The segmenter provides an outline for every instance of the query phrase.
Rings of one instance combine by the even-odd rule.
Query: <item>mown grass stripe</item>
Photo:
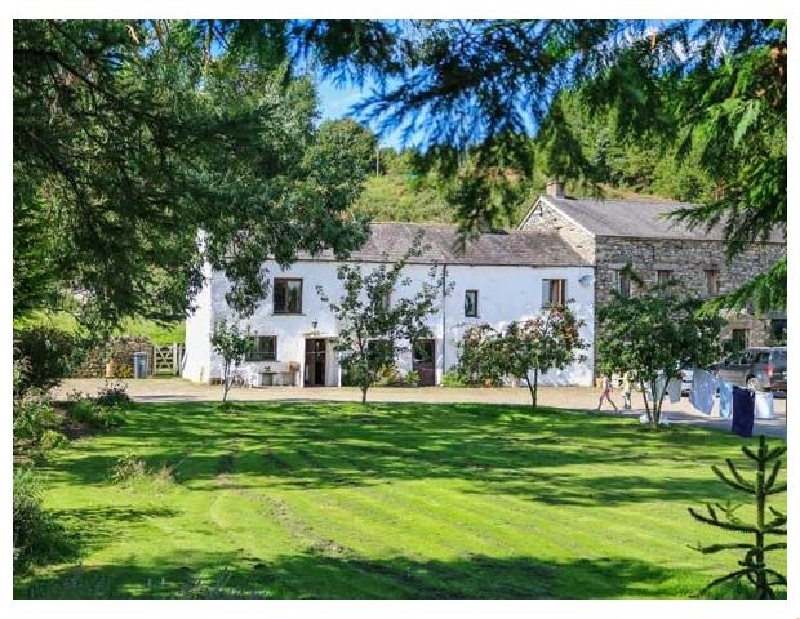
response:
[[[44,469],[46,505],[58,508],[93,534],[80,559],[85,569],[142,595],[141,582],[151,577],[177,578],[181,566],[208,578],[227,567],[238,581],[268,588],[280,597],[539,597],[543,598],[686,597],[729,568],[738,556],[705,556],[686,547],[687,542],[730,541],[730,536],[692,521],[685,508],[702,506],[703,501],[732,498],[707,468],[730,457],[741,461],[741,440],[725,434],[674,427],[659,433],[645,432],[631,421],[554,411],[532,412],[526,406],[391,404],[363,407],[347,403],[280,402],[243,404],[228,414],[207,403],[168,403],[137,406],[122,429],[71,444]],[[175,487],[166,493],[133,492],[110,485],[107,474],[118,457],[129,450],[146,458],[150,465],[182,458]],[[64,581],[68,565],[56,565],[15,580],[15,593],[29,584]],[[269,506],[285,505],[289,512],[277,514]],[[771,503],[784,511],[785,495]],[[753,511],[746,507],[740,515],[751,519]],[[771,558],[785,564],[785,552]]]

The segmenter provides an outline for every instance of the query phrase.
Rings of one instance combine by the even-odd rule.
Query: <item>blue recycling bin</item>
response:
[[[148,376],[149,353],[145,352],[135,352],[133,355],[133,379],[142,379]]]

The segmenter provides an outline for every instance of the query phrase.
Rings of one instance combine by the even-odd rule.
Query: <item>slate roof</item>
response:
[[[700,240],[723,240],[722,224],[718,225],[707,232],[704,225],[690,230],[684,225],[662,217],[663,214],[679,208],[697,208],[696,204],[669,201],[611,200],[560,198],[541,196],[547,201],[590,232],[598,236],[608,236]],[[774,230],[770,238],[770,242],[786,243],[782,230]]]
[[[468,241],[464,253],[459,252],[456,247],[458,235],[456,226],[403,223],[372,223],[371,234],[365,245],[359,250],[351,253],[349,261],[378,262],[392,262],[403,256],[413,244],[417,233],[422,230],[423,236],[420,244],[429,246],[420,257],[411,259],[409,263],[425,264],[440,263],[467,265],[493,265],[543,267],[552,266],[585,266],[589,264],[555,233],[540,231],[509,231],[482,233],[476,240]],[[308,260],[334,260],[332,252],[326,251],[317,256],[299,255],[298,258]]]

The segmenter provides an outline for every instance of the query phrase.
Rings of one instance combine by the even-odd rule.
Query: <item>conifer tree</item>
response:
[[[786,451],[786,446],[769,449],[762,434],[757,452],[744,445],[741,449],[748,458],[755,461],[757,466],[755,479],[752,483],[743,477],[730,458],[725,460],[730,472],[730,478],[716,466],[712,466],[715,475],[728,485],[742,492],[756,496],[756,524],[746,524],[733,513],[742,505],[732,506],[706,503],[707,515],[703,515],[688,507],[691,515],[699,521],[725,530],[754,535],[754,541],[717,544],[706,546],[698,545],[692,548],[704,554],[715,553],[723,550],[736,549],[746,550],[744,558],[738,562],[741,568],[710,582],[700,593],[704,594],[711,588],[724,582],[747,578],[755,587],[754,598],[759,599],[775,599],[774,585],[787,585],[786,577],[775,570],[766,567],[765,560],[767,552],[787,548],[786,542],[766,543],[766,535],[787,536],[787,516],[770,506],[771,520],[766,520],[767,496],[786,492],[787,483],[775,484],[782,465],[781,457]],[[772,461],[771,471],[767,475],[767,466]]]

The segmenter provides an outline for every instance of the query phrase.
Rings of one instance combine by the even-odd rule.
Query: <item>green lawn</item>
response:
[[[730,457],[744,461],[738,437],[712,431],[673,427],[654,434],[630,420],[549,409],[531,415],[526,407],[478,405],[371,404],[366,411],[359,404],[307,402],[237,404],[236,412],[226,413],[207,403],[138,404],[121,430],[75,442],[45,465],[46,502],[81,540],[80,555],[67,564],[47,567],[15,582],[15,597],[171,595],[190,579],[221,583],[232,589],[282,598],[686,598],[736,565],[736,554],[703,556],[686,545],[731,538],[692,520],[685,508],[732,497],[728,488],[714,478],[708,467]],[[176,483],[162,486],[117,487],[109,481],[110,469],[126,450],[144,457],[152,468],[174,464]],[[785,573],[785,553],[774,567]],[[775,507],[786,508],[783,495]]]
[[[123,321],[121,326],[115,331],[114,335],[139,336],[147,337],[155,346],[166,346],[176,342],[185,343],[185,320],[167,325],[161,325],[149,320],[128,318]],[[26,318],[14,320],[14,329],[35,326],[43,326],[55,328],[71,333],[77,329],[77,323],[74,316],[66,312],[57,312],[51,313],[35,312]]]

